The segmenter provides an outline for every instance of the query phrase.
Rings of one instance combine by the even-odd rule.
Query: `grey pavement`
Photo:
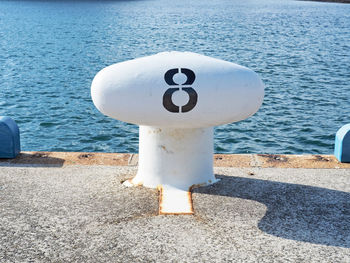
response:
[[[350,263],[350,169],[237,168],[216,168],[215,171],[220,182],[211,186],[194,189],[193,195],[194,215],[158,215],[158,191],[141,187],[125,188],[120,182],[136,174],[136,167],[120,166],[66,166],[58,168],[1,166],[0,171],[0,262],[343,262]]]

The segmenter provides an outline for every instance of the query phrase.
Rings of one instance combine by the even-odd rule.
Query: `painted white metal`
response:
[[[162,186],[160,189],[160,202],[159,213],[162,214],[193,214],[192,200],[190,191],[181,189],[167,185],[166,186]]]
[[[142,184],[147,187],[155,188],[162,185],[170,185],[179,189],[188,190],[193,184],[209,184],[215,182],[215,177],[213,171],[213,128],[176,129],[170,128],[160,128],[145,126],[140,126],[139,151],[139,168],[136,176],[131,182],[136,185]]]
[[[215,126],[243,120],[256,112],[262,103],[264,95],[264,86],[257,74],[250,69],[225,61],[189,52],[164,52],[158,54],[115,64],[101,70],[94,78],[91,89],[91,93],[94,104],[100,111],[106,115],[119,120],[139,125],[159,127],[188,128],[199,128]],[[190,85],[198,94],[198,100],[196,106],[189,112],[176,114],[167,110],[162,105],[163,94],[170,88],[187,86],[186,85],[170,86],[164,81],[164,76],[167,71],[174,68],[179,69],[185,68],[190,69],[195,73],[195,81]],[[181,73],[174,75],[174,80],[182,85],[187,78]],[[180,90],[173,94],[174,100],[178,97],[189,97],[184,91]]]
[[[132,180],[125,183],[125,185],[142,185],[148,187],[162,189],[161,213],[190,213],[191,201],[189,192],[191,187],[195,185],[206,185],[216,181],[213,171],[213,126],[239,121],[249,117],[257,111],[262,103],[264,95],[264,86],[257,74],[250,69],[228,62],[189,52],[165,52],[151,56],[132,60],[112,65],[100,71],[94,78],[91,89],[91,93],[94,104],[102,113],[113,118],[140,125],[139,156],[139,166],[137,174]]]

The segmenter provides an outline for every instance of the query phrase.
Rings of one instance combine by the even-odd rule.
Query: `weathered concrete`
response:
[[[64,165],[60,168],[48,167],[13,167],[17,165],[4,162],[0,168],[0,262],[163,262],[167,261],[178,262],[350,262],[350,169],[321,169],[263,168],[264,163],[258,160],[253,166],[237,168],[219,167],[214,170],[221,181],[215,185],[194,189],[193,202],[195,212],[194,216],[158,216],[158,191],[140,187],[132,188],[124,188],[120,182],[136,174],[136,166]]]
[[[120,153],[106,153],[72,152],[22,152],[16,159],[0,159],[0,166],[20,166],[37,167],[44,166],[61,167],[71,165],[93,165],[116,166],[134,166],[138,165],[138,154]],[[213,159],[215,167],[259,167],[266,168],[270,167],[283,168],[341,168],[350,168],[350,163],[341,163],[332,155],[286,155],[264,154],[215,154]]]

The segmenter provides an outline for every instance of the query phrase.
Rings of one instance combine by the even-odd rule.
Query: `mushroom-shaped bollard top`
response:
[[[101,70],[95,77],[92,83],[91,91],[93,102],[98,109],[106,115],[119,120],[140,125],[139,152],[139,165],[137,174],[128,184],[162,188],[162,203],[160,211],[164,213],[191,213],[191,202],[187,199],[189,189],[194,185],[210,184],[216,181],[213,171],[213,126],[225,124],[242,120],[252,115],[258,110],[262,103],[264,95],[264,85],[256,73],[249,69],[232,63],[189,52],[165,52],[150,56],[136,59],[112,65]]]
[[[243,120],[256,112],[262,103],[264,95],[264,85],[256,73],[249,69],[229,62],[189,52],[164,52],[155,55],[136,59],[112,65],[101,70],[95,77],[92,84],[91,93],[94,104],[100,111],[106,115],[119,120],[139,125],[158,127],[189,128],[199,128],[215,126]]]

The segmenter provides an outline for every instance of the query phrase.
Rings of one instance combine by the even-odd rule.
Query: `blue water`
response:
[[[143,1],[0,1],[0,115],[11,116],[18,123],[21,133],[22,150],[133,152],[138,152],[138,127],[105,117],[95,109],[90,96],[90,84],[96,73],[105,66],[125,60],[169,50],[192,51],[237,63],[248,67],[259,73],[266,86],[266,93],[263,105],[257,114],[247,120],[218,127],[215,131],[215,153],[300,153],[328,154],[333,152],[335,132],[343,125],[350,122],[350,5],[312,2],[260,0],[251,1],[231,0],[203,0],[199,1],[176,0],[147,0]]]

